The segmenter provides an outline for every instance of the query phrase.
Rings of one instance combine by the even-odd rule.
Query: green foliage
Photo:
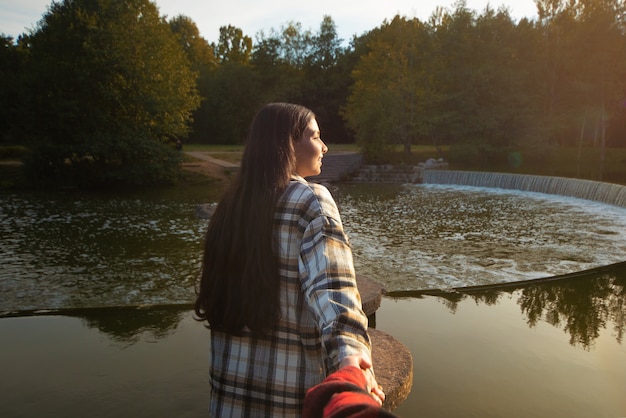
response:
[[[512,146],[516,140],[526,135],[525,129],[529,122],[526,116],[531,114],[533,104],[521,88],[528,83],[527,73],[523,72],[523,63],[518,60],[520,44],[517,42],[515,26],[507,12],[496,13],[488,9],[480,18],[463,9],[457,9],[446,25],[439,29],[439,37],[446,55],[446,73],[441,73],[440,90],[448,97],[448,106],[456,112],[448,125],[439,127],[451,144],[475,145],[476,151],[489,157]]]
[[[155,141],[142,131],[124,133],[117,132],[113,134],[103,133],[95,133],[88,147],[81,150],[64,144],[40,144],[34,152],[24,159],[26,175],[35,184],[87,187],[91,186],[136,185],[171,183],[176,180],[181,159],[180,153],[172,146]],[[77,151],[69,153],[65,150],[72,148]]]
[[[450,146],[450,158],[470,164],[492,165],[519,149],[525,149],[540,158],[554,146],[595,144],[600,150],[611,144],[624,143],[626,118],[623,75],[626,71],[626,29],[622,18],[626,11],[626,3],[619,1],[580,1],[551,0],[537,2],[540,18],[536,23],[523,18],[519,23],[514,23],[506,9],[495,11],[488,6],[480,15],[466,8],[465,2],[456,2],[454,10],[438,9],[427,23],[398,16],[363,37],[367,46],[361,54],[352,74],[354,81],[343,114],[369,160],[381,159],[390,144],[403,143],[407,155],[414,144],[431,142],[437,149],[446,144]],[[599,164],[605,164],[607,154],[603,153]]]
[[[280,30],[272,29],[267,37],[263,32],[259,34],[259,42],[260,46],[265,48],[269,46],[268,55],[273,57],[275,62],[283,63],[300,70],[307,62],[313,60],[313,34],[308,30],[303,30],[302,25],[298,22],[291,21],[282,26]]]
[[[244,36],[242,30],[231,25],[220,27],[220,32],[218,44],[214,48],[217,57],[220,62],[234,62],[242,64],[248,64],[252,53],[252,39],[248,36]]]
[[[346,119],[356,132],[358,140],[368,156],[383,151],[384,144],[404,143],[405,152],[410,153],[411,144],[429,142],[438,147],[442,144],[456,144],[460,147],[474,149],[468,154],[490,158],[513,145],[514,140],[525,135],[532,104],[521,88],[528,79],[523,72],[517,49],[515,26],[506,12],[496,13],[489,9],[479,18],[461,6],[451,14],[440,14],[436,27],[427,25],[416,19],[408,20],[398,16],[371,34],[368,42],[369,52],[360,59],[353,74],[355,81],[345,112]]]
[[[258,40],[252,56],[252,63],[259,85],[262,86],[259,97],[260,102],[271,102],[275,101],[292,102],[299,102],[303,96],[302,92],[306,84],[306,77],[302,67],[305,57],[298,51],[307,49],[307,46],[299,45],[295,40],[310,40],[310,33],[300,34],[301,27],[291,24],[280,31],[272,29],[268,35],[262,32],[257,35]]]
[[[192,71],[201,72],[213,70],[218,64],[218,59],[215,54],[214,46],[210,45],[201,35],[195,23],[188,16],[179,15],[169,21],[170,29],[177,35],[179,44],[183,49],[191,65]]]
[[[22,73],[25,61],[27,58],[27,52],[23,47],[23,39],[21,38],[16,42],[10,37],[0,35],[0,139],[0,143],[12,143],[16,142],[14,124],[19,118],[19,114],[16,104],[20,95],[20,74]]]
[[[521,152],[527,159],[540,161],[559,147],[591,148],[600,150],[598,170],[610,177],[608,147],[626,146],[626,81],[626,27],[624,21],[626,5],[622,0],[537,0],[538,19],[514,22],[505,8],[494,10],[488,6],[480,13],[468,9],[463,1],[456,2],[452,9],[438,8],[427,22],[399,15],[344,45],[330,16],[325,16],[316,32],[290,20],[279,28],[256,34],[256,41],[232,25],[220,27],[218,43],[208,44],[190,17],[178,16],[166,22],[149,0],[69,0],[51,5],[36,31],[14,41],[5,37],[0,55],[0,142],[28,145],[44,166],[59,165],[59,172],[80,170],[80,175],[63,176],[75,179],[90,175],[98,182],[120,180],[119,167],[99,177],[85,161],[119,161],[103,159],[102,152],[129,152],[136,138],[149,138],[166,146],[179,138],[188,143],[241,145],[251,119],[259,106],[272,101],[298,102],[314,110],[326,142],[357,143],[370,162],[384,162],[400,146],[406,162],[416,160],[415,146],[429,145],[458,164],[494,166]],[[146,151],[138,164],[156,160]],[[161,177],[132,173],[143,181]]]
[[[179,161],[171,155],[171,143],[187,134],[191,112],[199,105],[199,98],[195,89],[196,75],[189,69],[189,62],[168,24],[159,16],[156,6],[147,0],[132,0],[121,2],[102,0],[67,0],[61,3],[53,3],[33,34],[29,36],[29,57],[24,86],[25,94],[21,109],[27,122],[21,133],[28,140],[32,153],[27,165],[31,178],[41,182],[88,185],[114,183],[143,184],[172,180]]]
[[[183,49],[190,63],[192,70],[198,74],[196,85],[199,94],[203,99],[199,107],[192,114],[193,122],[188,136],[185,142],[194,142],[196,143],[205,142],[207,138],[214,137],[211,124],[212,120],[210,103],[207,99],[214,95],[213,86],[214,72],[218,68],[219,62],[215,52],[215,46],[208,43],[205,39],[201,37],[198,29],[194,22],[189,18],[181,15],[174,18],[169,22],[171,29],[178,37],[179,44]]]
[[[224,62],[212,74],[210,85],[211,94],[206,101],[206,106],[202,108],[206,113],[199,117],[208,119],[210,136],[205,143],[234,144],[242,144],[245,138],[249,124],[260,105],[259,100],[254,96],[258,91],[257,80],[253,68],[249,65],[244,65],[238,62]]]
[[[220,28],[220,35],[218,44],[211,45],[215,55],[215,64],[200,73],[198,88],[203,95],[203,101],[201,106],[194,115],[195,120],[194,131],[190,137],[193,142],[209,144],[241,144],[245,137],[249,123],[260,104],[258,98],[261,88],[250,61],[252,54],[252,42],[250,37],[243,34],[241,29],[229,25]]]
[[[312,51],[307,60],[311,66],[323,70],[331,70],[336,66],[344,51],[341,45],[341,41],[338,37],[336,26],[331,16],[325,15],[320,25],[318,33],[312,37]]]
[[[607,130],[620,124],[614,119],[623,119],[624,81],[623,75],[626,70],[626,62],[624,58],[626,23],[623,18],[626,12],[626,3],[619,0],[597,1],[542,1],[537,1],[539,20],[538,29],[544,37],[543,52],[544,68],[543,79],[545,91],[544,102],[544,116],[547,136],[559,145],[574,145],[582,129],[585,140],[601,141],[608,145]],[[624,131],[622,126],[621,133],[613,136],[614,140],[623,137]]]
[[[431,47],[426,27],[417,19],[408,20],[397,15],[391,22],[387,22],[369,35],[367,44],[369,52],[361,57],[352,74],[355,81],[343,113],[349,125],[356,133],[357,142],[361,145],[367,158],[374,159],[376,154],[383,152],[391,145],[399,143],[407,145],[410,150],[410,145],[416,138],[427,136],[429,124],[427,111],[435,100],[431,82],[432,78],[430,52]]]
[[[334,22],[330,16],[325,16],[321,23],[318,31],[311,36],[311,55],[305,60],[304,71],[304,84],[299,90],[299,95],[295,96],[297,101],[312,109],[316,115],[322,134],[323,139],[327,142],[339,143],[344,142],[353,142],[352,134],[347,130],[345,124],[340,115],[340,110],[344,105],[349,92],[349,87],[352,82],[350,75],[352,68],[346,49],[341,46],[341,40],[338,36]]]
[[[325,138],[333,140],[344,140],[348,136],[338,111],[347,94],[347,87],[351,81],[348,67],[337,65],[344,51],[337,36],[334,21],[326,16],[317,34],[303,29],[299,23],[289,22],[277,30],[272,29],[268,35],[258,33],[258,40],[248,61],[249,38],[239,29],[229,26],[220,29],[220,41],[215,47],[219,65],[207,75],[201,90],[209,92],[196,119],[204,121],[207,133],[199,136],[195,133],[196,142],[215,144],[241,144],[246,136],[249,124],[254,114],[264,103],[278,101],[299,103],[309,107],[316,113]]]

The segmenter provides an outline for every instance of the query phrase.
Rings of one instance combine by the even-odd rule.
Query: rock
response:
[[[217,205],[216,203],[210,203],[206,204],[199,204],[196,208],[196,209],[195,213],[198,218],[203,219],[209,219],[212,215],[214,212]]]

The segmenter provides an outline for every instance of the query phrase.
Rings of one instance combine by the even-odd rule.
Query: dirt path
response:
[[[221,181],[226,181],[230,179],[237,165],[224,161],[213,158],[205,153],[199,152],[186,152],[184,153],[194,158],[195,160],[191,162],[186,162],[181,165],[182,169],[188,171],[208,177]]]
[[[199,153],[185,152],[194,158],[194,161],[180,164],[182,169],[193,173],[199,174],[203,176],[221,181],[226,181],[230,179],[237,166],[231,163],[224,161],[215,159],[207,155],[201,155],[204,153]],[[13,167],[20,167],[24,164],[19,161],[0,161],[0,166]]]

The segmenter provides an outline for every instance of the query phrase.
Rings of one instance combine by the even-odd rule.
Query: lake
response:
[[[626,256],[626,209],[583,200],[541,194],[456,186],[344,185],[331,186],[352,243],[357,272],[381,282],[389,292],[376,315],[376,327],[408,346],[414,359],[414,384],[409,398],[395,411],[402,416],[542,416],[551,417],[626,416],[626,350],[622,342],[626,312]],[[208,332],[193,319],[189,307],[200,265],[202,237],[207,222],[194,215],[197,205],[216,200],[217,192],[201,186],[142,192],[78,193],[0,193],[0,313],[1,357],[5,359],[0,415],[10,417],[42,415],[71,416],[204,416],[208,399]],[[571,274],[565,279],[516,285],[517,281]],[[496,286],[458,292],[437,292],[462,286]],[[580,275],[571,273],[614,264],[611,268]]]

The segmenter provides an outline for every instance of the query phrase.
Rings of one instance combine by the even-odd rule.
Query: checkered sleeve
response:
[[[327,374],[337,370],[342,359],[350,355],[360,355],[371,359],[371,345],[367,330],[368,320],[362,309],[360,295],[357,288],[350,245],[342,225],[337,207],[329,191],[322,186],[314,185],[316,201],[308,205],[316,214],[307,226],[302,240],[299,267],[302,288],[305,296],[305,300],[317,321],[326,355],[325,365]]]

